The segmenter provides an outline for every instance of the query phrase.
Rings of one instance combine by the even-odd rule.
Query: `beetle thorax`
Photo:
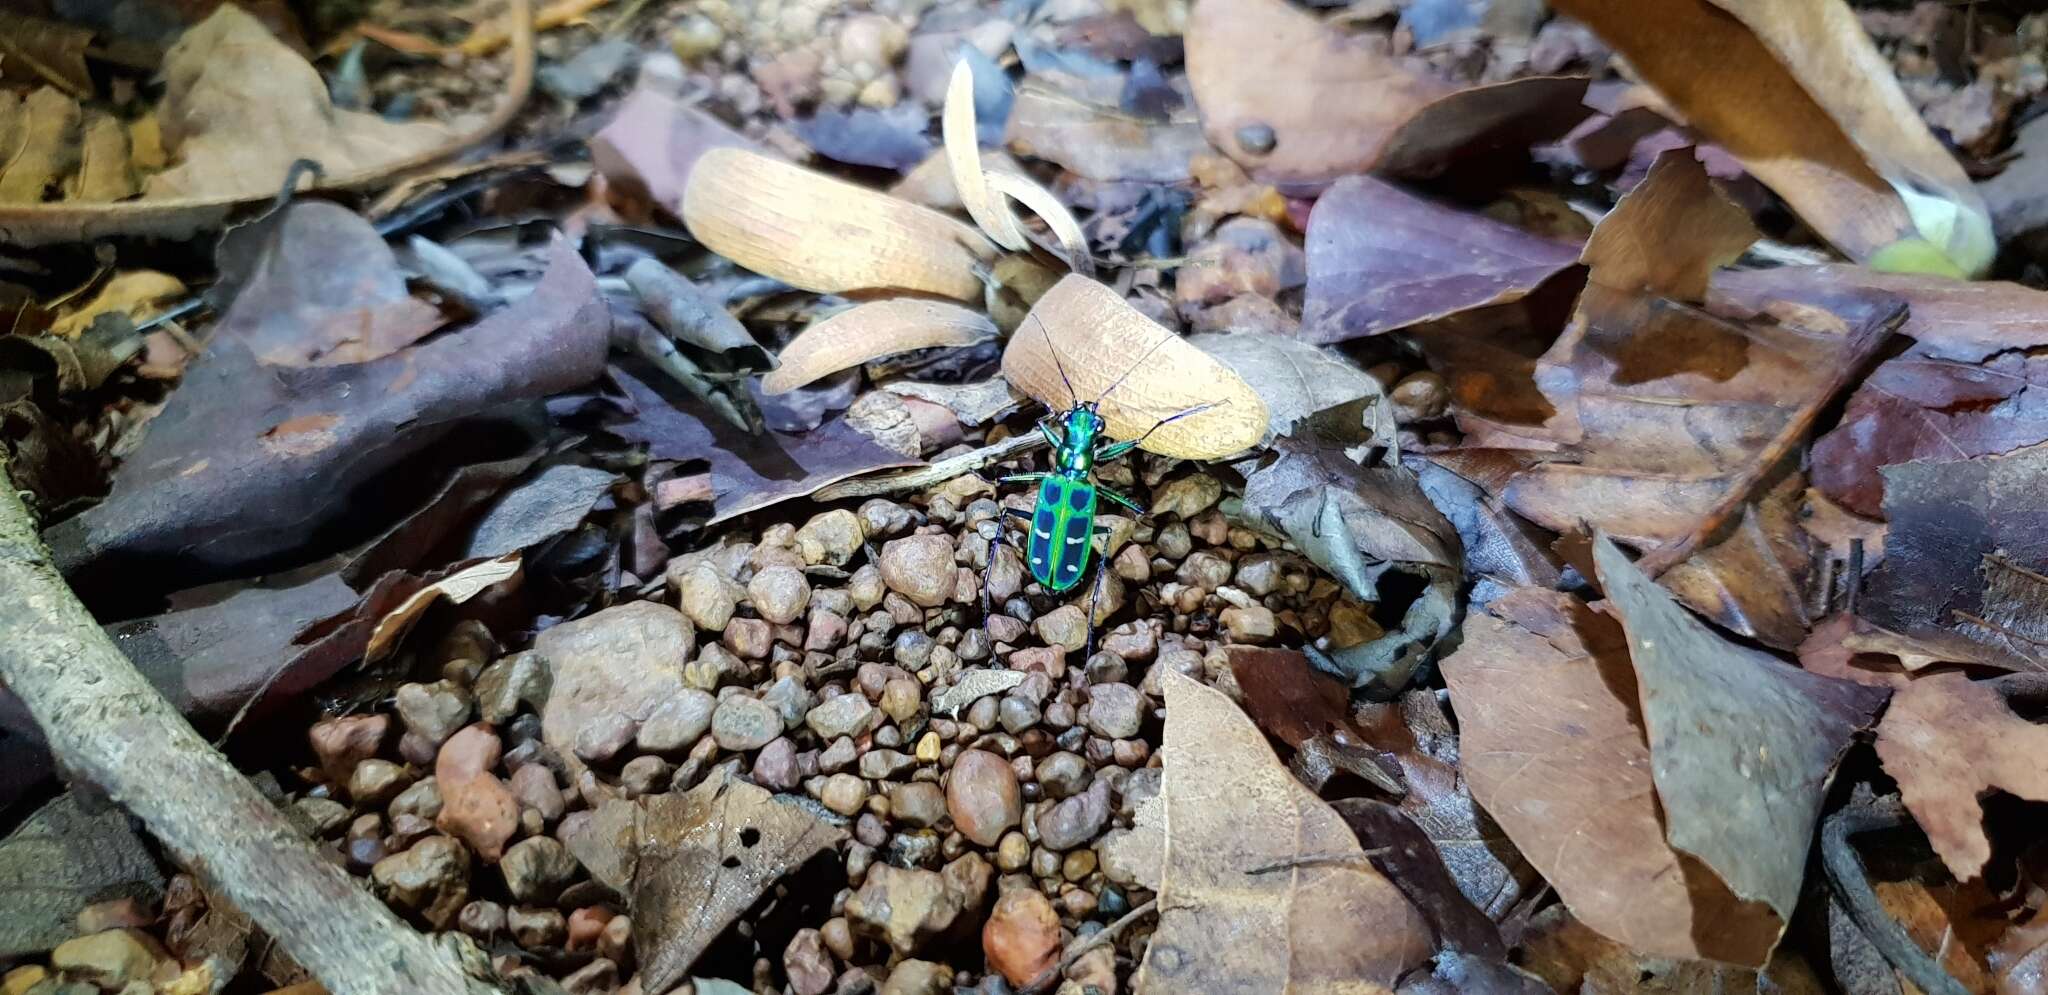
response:
[[[1060,471],[1070,476],[1089,473],[1093,467],[1098,434],[1103,424],[1099,415],[1086,405],[1067,412],[1064,421],[1064,444],[1056,456]]]

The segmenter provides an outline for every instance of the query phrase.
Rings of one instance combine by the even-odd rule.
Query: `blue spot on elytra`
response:
[[[1069,507],[1075,511],[1086,511],[1089,505],[1089,492],[1082,488],[1075,488],[1069,492]]]

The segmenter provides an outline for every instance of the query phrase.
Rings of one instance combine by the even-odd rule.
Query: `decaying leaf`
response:
[[[1013,389],[1004,377],[998,375],[985,380],[967,384],[941,384],[910,381],[894,381],[883,385],[883,389],[905,396],[918,398],[944,407],[951,411],[963,425],[974,426],[983,425],[1020,407],[1030,399]]]
[[[978,668],[962,672],[952,685],[934,694],[931,699],[932,714],[956,718],[960,710],[983,698],[1008,691],[1022,683],[1026,675],[1022,671],[990,668]]]
[[[376,114],[334,108],[320,74],[254,18],[233,4],[223,4],[209,17],[185,33],[166,55],[162,71],[168,87],[157,112],[173,165],[147,179],[146,198],[243,197],[275,193],[295,159],[318,161],[331,177],[356,174],[436,148],[450,140],[451,130],[438,123],[388,121]]]
[[[517,581],[522,571],[522,557],[517,551],[467,565],[456,564],[446,576],[416,591],[378,620],[369,635],[364,658],[366,663],[376,663],[390,654],[426,610],[438,602],[461,604],[498,585]]]
[[[811,431],[796,433],[770,432],[757,436],[738,431],[694,398],[680,398],[665,385],[658,388],[617,367],[612,374],[634,409],[626,419],[607,427],[629,441],[648,443],[652,459],[709,460],[714,501],[712,524],[786,500],[806,496],[836,481],[873,470],[913,465],[913,461],[883,448],[839,418],[827,420]]]
[[[1787,923],[1797,902],[1808,850],[1833,767],[1855,733],[1873,719],[1888,691],[1808,673],[1764,652],[1731,644],[1675,603],[1603,536],[1595,539],[1593,552],[1600,582],[1627,635],[1631,659],[1637,672],[1654,779],[1672,845],[1702,859],[1744,900],[1765,902]]]
[[[824,106],[791,123],[791,130],[818,155],[839,162],[903,172],[917,165],[933,152],[926,133],[929,116],[924,107],[906,101],[886,109],[858,106],[844,110]]]
[[[1592,930],[1564,907],[1554,906],[1535,914],[1521,940],[1518,962],[1556,992],[1589,995],[1665,995],[1712,992],[1721,995],[1823,995],[1828,991],[1809,963],[1796,952],[1780,948],[1760,971],[1701,960],[1663,957],[1616,942]],[[1849,987],[1860,995],[1874,995]]]
[[[1579,260],[1588,266],[1590,282],[1612,290],[1645,292],[1695,304],[1705,299],[1712,273],[1736,259],[1759,235],[1746,212],[1718,190],[1690,149],[1661,152],[1646,175],[1593,229]]]
[[[411,295],[398,259],[372,225],[354,212],[327,200],[297,200],[259,222],[260,256],[223,317],[216,334],[231,336],[249,348],[259,363],[280,368],[363,363],[386,356],[412,344],[446,322],[438,308]]]
[[[0,135],[7,143],[0,147],[0,204],[38,204],[76,162],[76,129],[81,115],[77,102],[55,88],[44,86],[20,98],[10,91],[0,94]]]
[[[944,302],[902,299],[863,303],[812,323],[786,345],[778,358],[778,367],[760,381],[765,394],[782,394],[882,356],[919,349],[946,346],[967,346],[996,338],[997,327],[982,313]]]
[[[322,539],[319,529],[349,509],[361,514],[352,492],[468,423],[465,451],[475,453],[489,436],[471,420],[503,403],[538,398],[595,380],[603,368],[609,322],[592,274],[565,242],[551,248],[549,269],[530,295],[457,334],[441,336],[367,363],[301,368],[266,367],[238,340],[218,335],[116,477],[108,500],[44,533],[67,572],[92,564],[95,577],[135,583],[127,564],[158,556],[180,556],[187,585],[229,569],[258,568]]]
[[[95,89],[85,61],[85,55],[94,38],[94,31],[84,27],[10,11],[0,11],[0,79],[19,85],[38,80],[62,90],[73,98],[86,99],[94,95]]]
[[[1274,459],[1247,471],[1242,513],[1259,527],[1286,536],[1315,563],[1335,576],[1356,599],[1375,604],[1390,598],[1380,584],[1389,572],[1417,582],[1412,602],[1384,606],[1400,614],[1383,620],[1390,630],[1385,637],[1338,653],[1332,658],[1356,686],[1376,685],[1386,692],[1403,686],[1434,644],[1455,624],[1458,605],[1456,592],[1461,558],[1457,532],[1424,496],[1412,472],[1397,465],[1363,465],[1343,448],[1357,439],[1336,437],[1311,427],[1273,442]]]
[[[1302,786],[1272,754],[1259,730],[1225,695],[1175,671],[1162,676],[1166,707],[1161,791],[1140,810],[1133,831],[1114,845],[1145,886],[1159,893],[1160,922],[1132,984],[1137,995],[1198,991],[1363,993],[1392,987],[1396,978],[1429,956],[1431,935],[1419,913],[1370,862],[1344,820]]]
[[[80,133],[79,163],[75,172],[65,183],[64,198],[76,202],[112,202],[132,196],[139,188],[132,164],[128,131],[119,119],[107,113],[95,111],[87,114]]]
[[[2048,583],[2036,570],[2048,560],[2048,530],[2041,529],[2038,496],[2048,484],[2048,446],[2034,446],[2005,455],[1948,461],[1918,461],[1885,468],[1885,513],[1890,522],[1884,560],[1870,576],[1859,609],[1860,617],[1916,643],[1923,656],[1907,663],[1912,667],[1933,659],[1977,663],[2015,670],[2048,670]]]
[[[1185,34],[1187,72],[1208,141],[1260,179],[1287,187],[1317,189],[1340,177],[1384,168],[1417,175],[1435,172],[1453,155],[1470,147],[1561,136],[1587,113],[1579,104],[1584,81],[1530,77],[1461,92],[1456,85],[1416,72],[1392,55],[1384,38],[1350,35],[1281,0],[1201,0],[1195,4]]]
[[[1019,88],[1005,136],[1009,147],[1019,155],[1051,161],[1076,174],[1093,180],[1174,183],[1189,181],[1191,157],[1209,151],[1209,141],[1191,111],[1165,121],[1130,116],[1113,107],[1100,106],[1060,91],[1043,81],[1028,80]]]
[[[629,893],[635,947],[642,960],[641,977],[650,990],[665,991],[683,978],[707,946],[777,880],[846,837],[844,832],[828,825],[797,806],[777,801],[769,792],[740,780],[723,767],[720,773],[685,793],[666,792],[647,796],[637,804],[633,842],[636,856]]]
[[[1303,334],[1312,341],[1331,342],[1382,333],[1481,307],[1515,301],[1553,280],[1576,279],[1577,247],[1534,235],[1476,213],[1452,209],[1373,177],[1346,177],[1331,185],[1311,211],[1306,239],[1308,280],[1303,312]]]
[[[636,260],[623,275],[648,318],[671,338],[717,356],[734,371],[749,371],[773,368],[774,362],[741,322],[732,316],[722,301],[702,287],[652,257]]]
[[[1929,246],[1954,275],[1978,275],[1995,251],[1987,209],[1962,169],[1926,128],[1848,4],[1833,0],[1663,0],[1647,5],[1618,0],[1563,0],[1559,9],[1593,27],[1687,118],[1791,204],[1810,225],[1852,258],[1868,262],[1904,240]]]
[[[2048,770],[2039,761],[2048,745],[2048,727],[2020,718],[1995,688],[1955,672],[1919,677],[1897,692],[1878,729],[1877,750],[1887,773],[1897,780],[1906,806],[1927,835],[1930,844],[1959,881],[1979,876],[1991,854],[1991,845],[1984,832],[1980,798],[1996,789],[2033,801],[2048,801]]]
[[[701,156],[713,148],[735,148],[759,152],[759,146],[700,108],[656,88],[641,86],[620,102],[611,120],[590,139],[592,164],[611,182],[680,215],[690,173]]]
[[[1782,925],[1767,907],[1738,900],[1712,872],[1668,842],[1654,787],[1638,696],[1624,635],[1616,621],[1559,592],[1523,587],[1466,618],[1462,646],[1441,663],[1462,731],[1461,758],[1473,795],[1499,823],[1581,921],[1628,947],[1658,956],[1759,964],[1767,958]],[[1802,855],[1808,840],[1795,841]]]
[[[30,814],[13,832],[0,839],[0,957],[18,958],[43,952],[77,934],[76,915],[84,905],[127,896],[149,906],[162,897],[165,877],[122,809],[106,803],[99,811],[90,811],[77,795],[68,791]]]
[[[1162,455],[1193,459],[1214,459],[1238,453],[1258,443],[1270,424],[1269,412],[1258,394],[1230,369],[1135,309],[1113,290],[1085,276],[1070,273],[1041,297],[1004,351],[1003,372],[1012,385],[1058,411],[1083,401],[1099,401],[1111,438],[1136,439],[1150,433],[1142,448]],[[1160,421],[1203,405],[1203,411],[1164,424]]]
[[[158,305],[185,295],[187,288],[183,281],[169,274],[151,270],[130,270],[113,275],[91,299],[53,319],[49,330],[53,334],[73,338],[86,331],[100,315],[111,313],[122,314],[138,325],[154,315]]]
[[[893,290],[927,293],[977,303],[984,292],[975,268],[992,260],[993,248],[981,233],[937,212],[742,149],[719,147],[701,153],[692,167],[682,197],[682,215],[692,234],[714,251],[746,267],[806,290],[828,293]]]
[[[1259,394],[1270,413],[1269,433],[1274,436],[1289,434],[1301,420],[1318,411],[1367,399],[1372,411],[1385,419],[1374,436],[1387,441],[1394,437],[1394,424],[1380,384],[1360,368],[1302,340],[1262,332],[1223,332],[1194,335],[1187,341],[1229,366]]]

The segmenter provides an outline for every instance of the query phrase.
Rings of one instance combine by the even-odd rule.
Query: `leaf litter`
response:
[[[1970,175],[2026,175],[2030,20],[2002,9],[1896,11],[1702,0],[1618,15],[1611,5],[1190,3],[944,4],[926,11],[742,0],[688,10],[565,2],[543,10],[549,94],[502,148],[356,203],[294,199],[222,239],[207,269],[147,243],[1,260],[0,440],[74,583],[171,703],[284,784],[282,802],[398,912],[571,990],[825,991],[1061,990],[1606,991],[1893,991],[2034,984],[2041,945],[2025,764],[2044,560],[2029,530],[2041,305],[2030,240],[2001,228],[1999,284],[1930,275],[1982,272],[1993,248]],[[191,13],[161,102],[105,28],[21,33],[0,72],[8,232],[47,241],[216,226],[237,201],[270,198],[304,145],[347,185],[475,143],[532,77],[452,56],[527,43],[505,21],[378,5],[307,58],[233,7]],[[1092,465],[1104,533],[1088,590],[1046,591],[1000,541],[1035,497],[995,478],[1048,468],[1040,417],[1090,399],[1131,456]],[[148,933],[171,956],[296,983],[304,971],[256,948],[256,923],[180,875]],[[155,206],[135,194],[181,177],[226,186]],[[27,781],[49,767],[11,723],[2,747]],[[334,126],[294,129],[247,118],[290,103]],[[1891,810],[1894,830],[1840,835],[1843,818]],[[2026,224],[2025,192],[1997,184],[1998,218]],[[52,923],[125,914],[64,897]],[[248,58],[190,58],[233,35]],[[437,819],[414,778],[441,769]],[[1829,880],[1805,887],[1816,834]]]

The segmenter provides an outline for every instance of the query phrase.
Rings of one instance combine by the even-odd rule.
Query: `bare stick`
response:
[[[335,995],[374,995],[397,992],[443,995],[482,995],[500,990],[464,972],[453,951],[414,932],[337,866],[321,858],[305,837],[167,703],[133,667],[66,585],[37,533],[31,515],[11,486],[0,486],[0,679],[30,710],[58,760],[134,813],[177,859],[238,906]],[[7,481],[7,457],[0,450],[0,483]]]
[[[1692,556],[1700,546],[1711,539],[1749,504],[1753,492],[1811,431],[1820,415],[1842,392],[1861,381],[1863,374],[1884,343],[1907,317],[1902,304],[1875,320],[1864,322],[1852,331],[1828,380],[1789,419],[1759,453],[1756,459],[1731,479],[1725,493],[1692,530],[1644,555],[1636,565],[1653,579]]]
[[[1096,947],[1112,942],[1131,925],[1150,915],[1156,910],[1157,902],[1156,897],[1132,909],[1116,921],[1069,947],[1059,963],[1046,969],[1019,990],[1018,995],[1036,995],[1048,988],[1083,955]]]
[[[1044,438],[1036,432],[1014,436],[1006,440],[924,466],[900,472],[857,478],[829,485],[813,495],[813,499],[823,501],[897,493],[931,486],[979,469],[1014,458],[1045,444]]]

